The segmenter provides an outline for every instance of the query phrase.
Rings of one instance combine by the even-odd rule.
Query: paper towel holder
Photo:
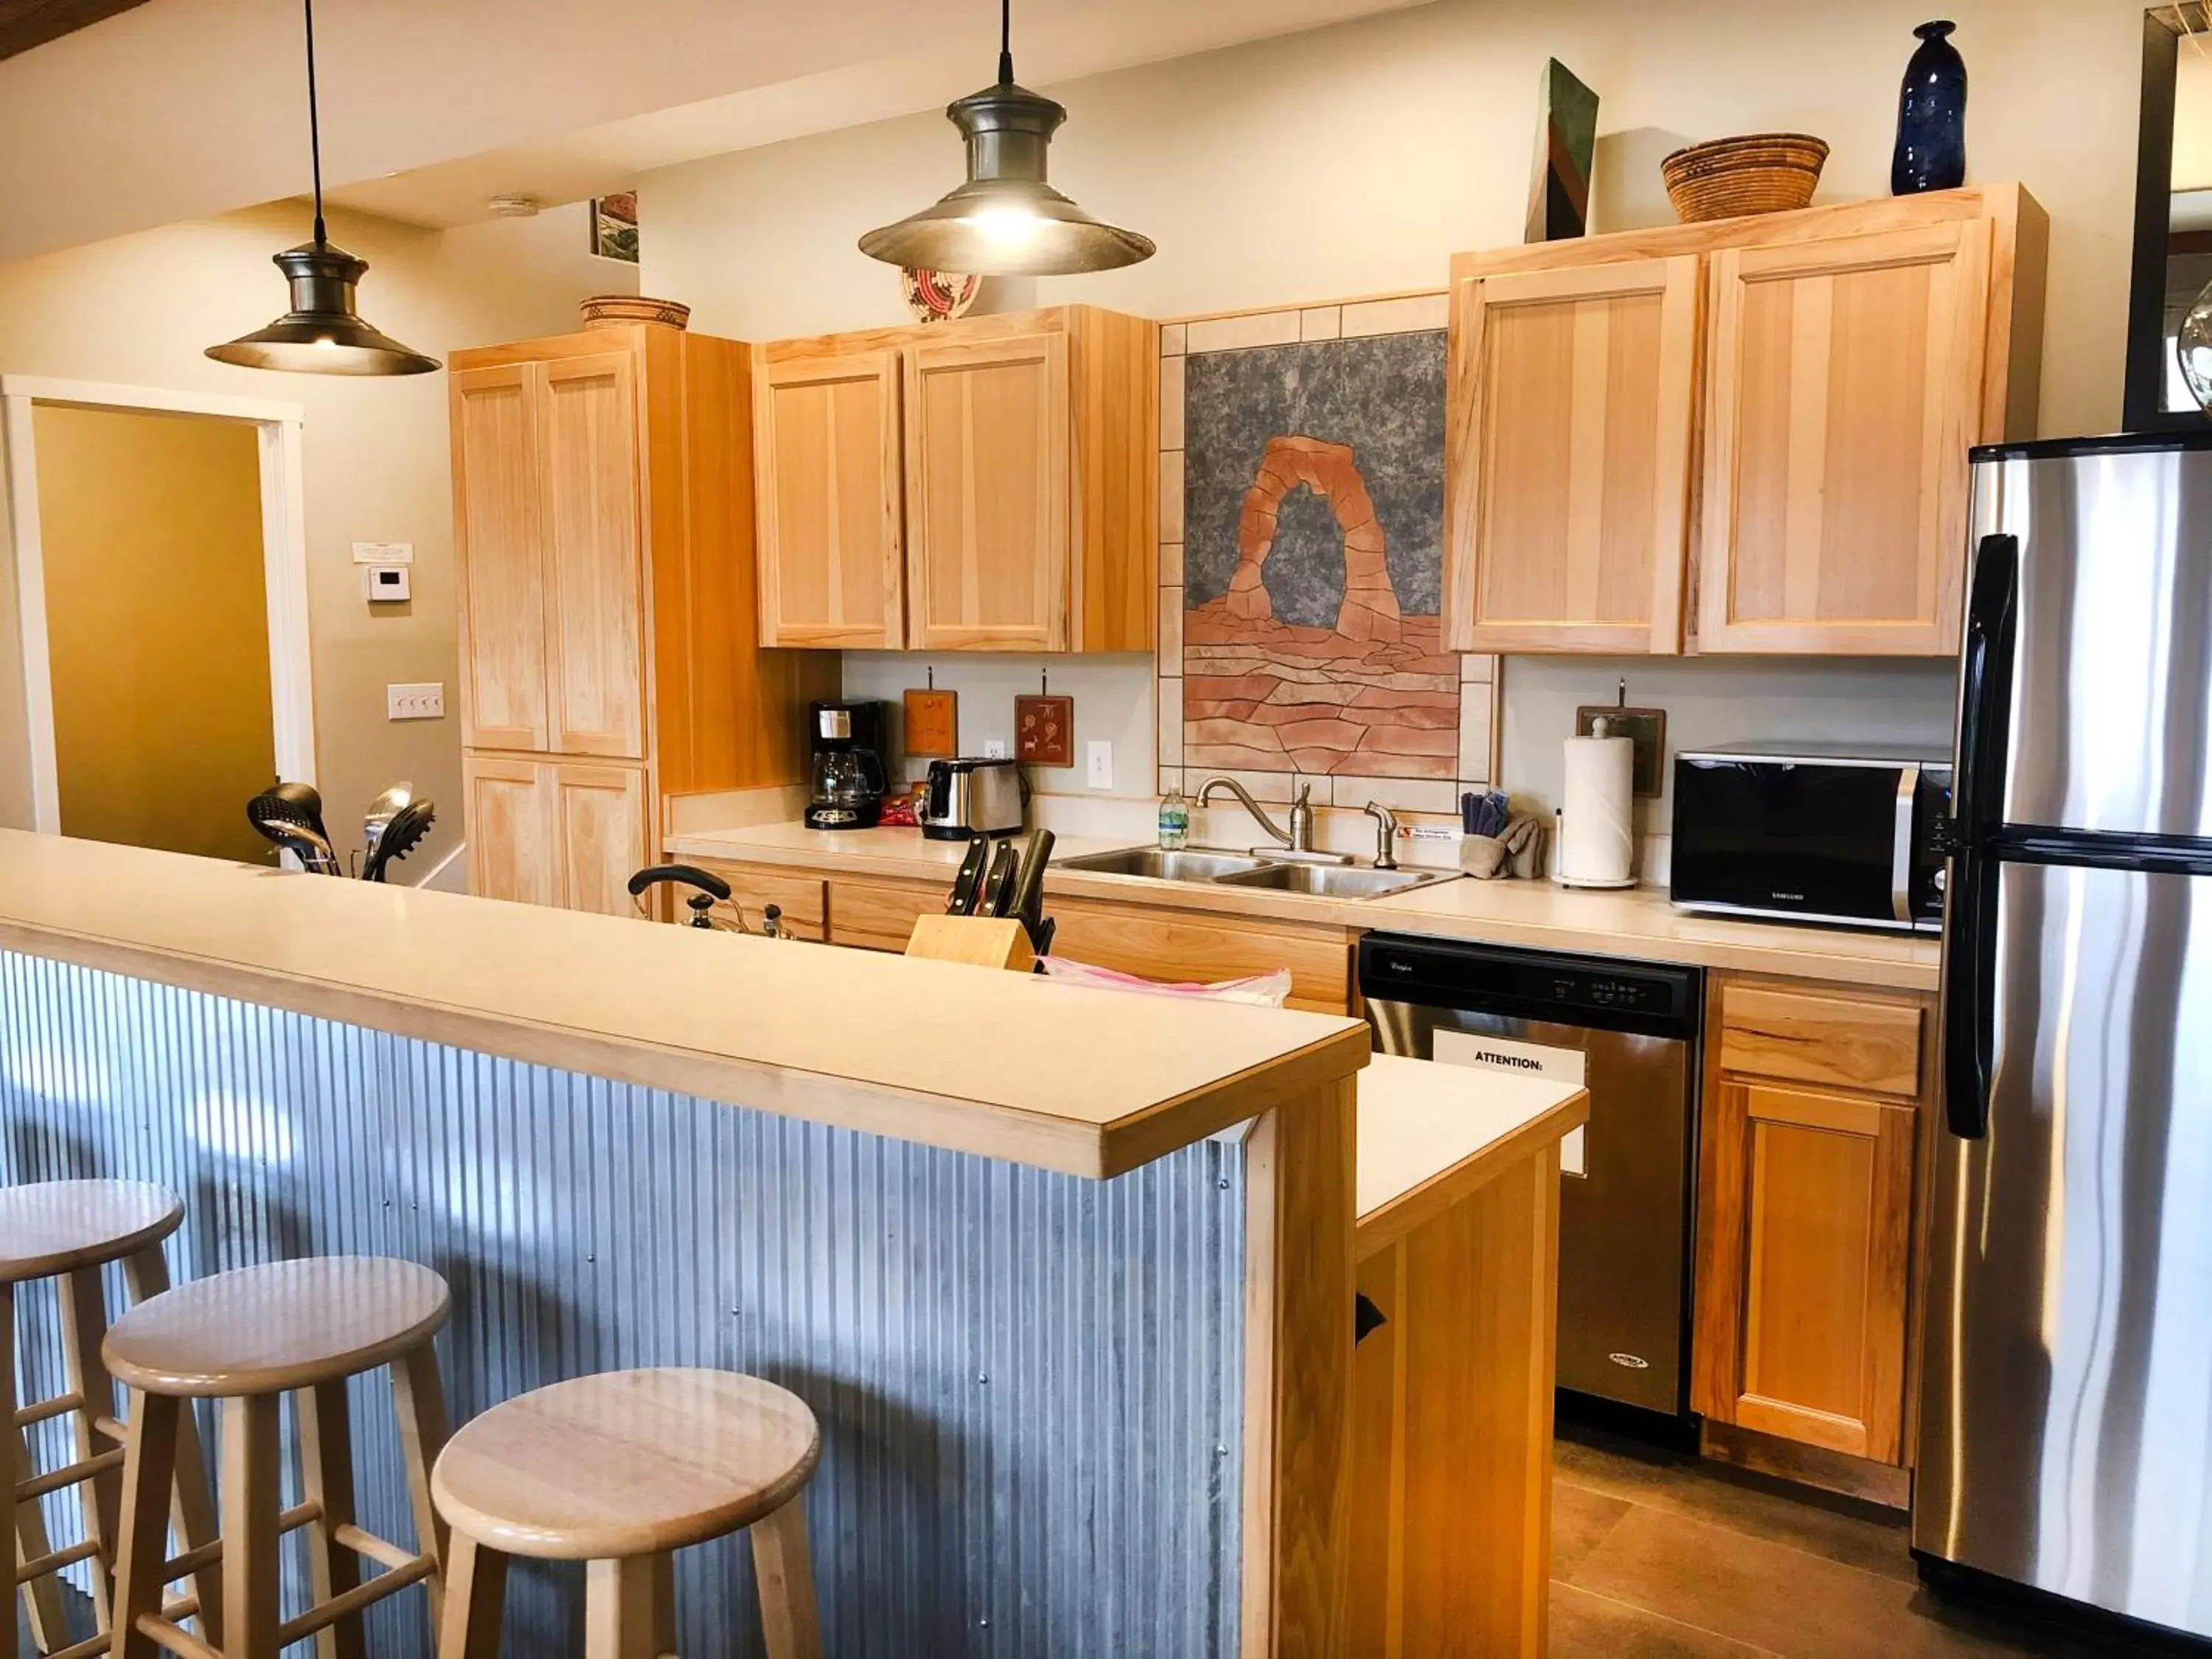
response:
[[[1628,706],[1626,678],[1620,681],[1619,701],[1615,706],[1581,706],[1577,708],[1573,736],[1594,736],[1594,722],[1600,718],[1611,721],[1612,735],[1629,737],[1635,744],[1631,789],[1635,799],[1656,799],[1663,793],[1667,775],[1666,711],[1660,708]]]

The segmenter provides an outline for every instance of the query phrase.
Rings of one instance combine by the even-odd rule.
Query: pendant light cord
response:
[[[999,73],[999,81],[1001,85],[1010,85],[1014,83],[1013,62],[1011,49],[1011,10],[1012,0],[1002,0],[1002,30]]]
[[[323,210],[319,146],[319,126],[313,8],[313,0],[303,0],[306,34],[308,98],[310,118],[314,215],[314,242],[319,248],[328,243]]]

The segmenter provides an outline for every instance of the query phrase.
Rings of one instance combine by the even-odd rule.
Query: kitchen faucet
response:
[[[1313,846],[1314,813],[1310,802],[1311,782],[1304,783],[1290,810],[1288,832],[1279,826],[1241,784],[1224,775],[1205,779],[1197,791],[1196,805],[1204,808],[1218,789],[1231,793],[1268,836],[1280,845],[1276,848],[1250,848],[1252,853],[1304,862],[1350,864],[1350,855],[1317,851]]]

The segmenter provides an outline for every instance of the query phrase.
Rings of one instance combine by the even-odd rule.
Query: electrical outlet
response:
[[[441,719],[444,718],[443,686],[439,683],[387,684],[387,719],[393,721]]]
[[[1086,744],[1087,771],[1087,785],[1091,789],[1109,790],[1114,787],[1113,746],[1111,741],[1093,739]]]
[[[1001,759],[1009,757],[1009,741],[1003,737],[986,738],[983,743],[983,755],[985,758]]]

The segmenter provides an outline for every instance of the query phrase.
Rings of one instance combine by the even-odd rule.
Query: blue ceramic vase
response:
[[[1892,194],[1899,196],[1959,187],[1966,179],[1965,117],[1968,79],[1962,58],[1947,38],[1956,26],[1949,21],[1924,22],[1914,31],[1922,42],[1908,63],[1900,93],[1899,125],[1891,177]]]

